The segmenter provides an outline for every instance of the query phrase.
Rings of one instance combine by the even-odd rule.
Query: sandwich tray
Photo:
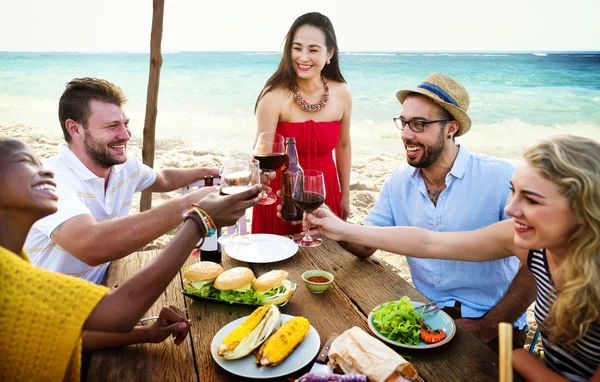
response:
[[[233,302],[231,303],[217,298],[209,297],[205,297],[193,294],[187,293],[185,290],[181,292],[186,296],[196,301],[211,302],[229,305],[233,305],[251,307],[257,307],[262,306],[259,304],[249,304],[241,302]],[[294,292],[290,297],[290,298],[282,303],[276,305],[279,307],[284,307],[291,299],[294,295],[297,288],[297,284],[292,282],[292,289]]]

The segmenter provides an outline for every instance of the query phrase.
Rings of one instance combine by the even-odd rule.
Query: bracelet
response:
[[[204,218],[207,225],[208,231],[208,235],[209,237],[213,235],[218,227],[215,223],[211,216],[202,208],[197,204],[193,202],[192,206],[196,211],[196,212]],[[210,232],[212,229],[212,233]]]
[[[195,204],[192,204],[192,208],[197,215],[201,218],[204,224],[206,229],[207,235],[209,237],[213,236],[215,233],[217,228],[215,224],[213,219],[210,217],[206,211],[199,207]]]
[[[206,235],[207,237],[208,228],[207,228],[205,223],[201,216],[198,215],[194,209],[190,209],[183,212],[182,217],[183,222],[185,222],[190,218],[194,220],[197,224],[199,232],[203,239]]]

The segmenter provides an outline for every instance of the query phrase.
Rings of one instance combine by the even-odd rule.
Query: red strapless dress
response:
[[[296,145],[298,153],[300,166],[305,170],[318,170],[323,172],[326,191],[325,204],[340,217],[342,213],[341,202],[341,194],[337,170],[332,153],[338,142],[340,131],[340,121],[326,122],[316,122],[311,120],[303,122],[278,122],[276,132],[285,138],[292,137],[296,138]],[[251,233],[265,233],[283,235],[295,234],[301,232],[301,225],[293,225],[277,217],[277,206],[282,203],[280,197],[276,202],[270,205],[256,205],[253,209]],[[275,192],[281,189],[280,171],[277,170],[275,179],[271,181],[270,186]]]

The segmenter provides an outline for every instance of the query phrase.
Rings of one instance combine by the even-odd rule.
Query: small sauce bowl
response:
[[[322,293],[329,289],[331,285],[334,280],[334,275],[326,271],[320,270],[310,270],[302,273],[302,278],[304,282],[306,287],[313,293],[318,294]]]

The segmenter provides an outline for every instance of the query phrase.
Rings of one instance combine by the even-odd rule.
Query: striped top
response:
[[[550,346],[545,332],[541,329],[542,340],[546,363],[547,367],[572,381],[588,381],[592,376],[600,364],[600,323],[596,322],[591,328],[585,337],[575,343],[575,352],[564,349],[559,345]],[[549,313],[552,305],[557,297],[554,291],[554,283],[550,273],[545,250],[530,250],[528,258],[528,266],[537,281],[537,296],[535,308],[535,318],[538,324],[542,323]]]
[[[27,237],[24,247],[33,264],[51,271],[78,277],[97,284],[101,283],[108,267],[109,262],[95,266],[90,266],[72,255],[51,239],[52,232],[65,221],[82,214],[90,214],[95,218],[97,223],[102,223],[120,218],[128,215],[134,194],[143,190],[152,185],[156,179],[156,173],[149,167],[140,162],[135,156],[130,154],[126,162],[112,167],[107,187],[105,189],[105,180],[92,173],[75,155],[65,143],[59,145],[59,154],[44,161],[44,167],[53,170],[59,197],[57,212],[39,220],[34,224]]]

